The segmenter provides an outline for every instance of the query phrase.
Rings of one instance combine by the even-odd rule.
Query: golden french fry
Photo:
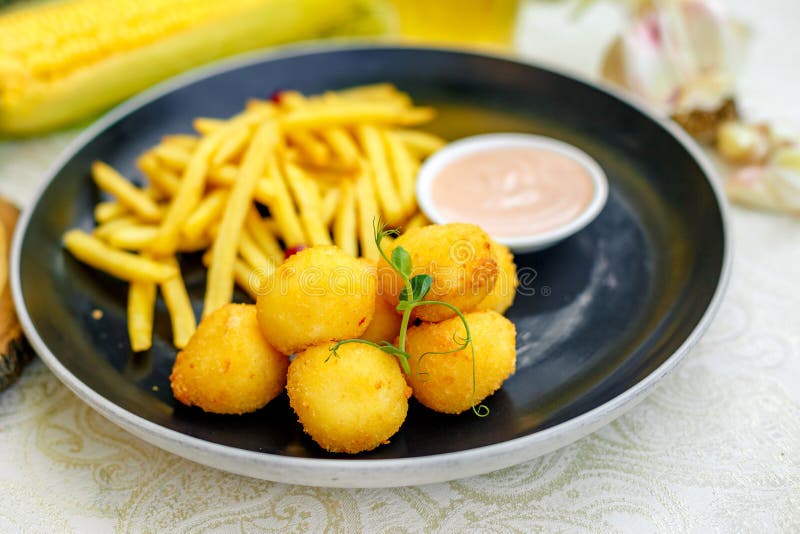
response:
[[[337,127],[323,129],[319,134],[323,139],[332,149],[342,166],[346,168],[354,168],[358,165],[359,153],[358,148],[355,142],[350,135],[344,128]]]
[[[169,135],[162,136],[161,144],[176,146],[191,152],[195,149],[199,141],[197,136],[186,134],[173,134]]]
[[[263,219],[263,223],[266,229],[277,238],[280,239],[282,238],[281,231],[280,227],[274,219],[270,217],[266,217]]]
[[[140,157],[137,162],[139,168],[148,179],[152,186],[170,196],[174,196],[177,192],[180,186],[180,181],[178,176],[172,171],[160,165],[158,159],[155,154],[151,152],[147,152]]]
[[[310,132],[303,130],[300,130],[287,134],[288,139],[299,151],[306,161],[318,167],[323,167],[327,165],[331,157],[330,150],[328,146],[313,136]]]
[[[376,127],[367,125],[358,126],[358,136],[365,154],[368,160],[374,187],[385,222],[391,226],[399,224],[404,218],[403,208],[399,201],[399,196],[396,185],[393,180],[387,159],[382,136]]]
[[[145,225],[134,224],[121,227],[109,233],[105,239],[109,244],[120,249],[132,251],[138,251],[147,248],[158,233],[158,227],[154,225]]]
[[[260,124],[245,153],[236,182],[231,190],[214,244],[214,254],[209,268],[203,315],[206,316],[230,301],[233,293],[234,276],[233,269],[244,220],[253,200],[253,194],[258,180],[279,141],[280,132],[274,120]]]
[[[247,145],[253,134],[252,130],[247,125],[231,133],[229,137],[222,141],[213,155],[211,161],[212,166],[220,166],[240,155]]]
[[[355,191],[358,221],[358,232],[361,249],[361,256],[369,259],[376,260],[380,257],[380,255],[374,240],[374,225],[378,224],[379,217],[378,208],[372,181],[368,170],[365,165],[361,175],[355,183]]]
[[[407,232],[407,231],[425,226],[432,224],[427,218],[423,212],[417,212],[408,220],[402,228],[403,232]]]
[[[234,276],[236,284],[251,297],[253,301],[257,300],[259,289],[264,287],[266,275],[264,269],[254,268],[238,257],[234,263]]]
[[[193,128],[199,133],[203,135],[209,134],[225,125],[227,121],[220,119],[203,117],[199,117],[193,120]]]
[[[341,193],[341,197],[337,212],[333,224],[333,229],[334,243],[340,248],[352,256],[358,256],[355,185],[350,181],[346,181],[342,183]]]
[[[285,166],[287,178],[295,200],[299,207],[300,215],[300,220],[312,246],[332,244],[329,233],[321,218],[321,203],[318,185],[306,176],[302,169],[288,162]]]
[[[330,227],[335,216],[341,197],[341,188],[330,188],[324,195],[321,202],[321,209],[320,216],[325,227]]]
[[[389,158],[390,164],[397,182],[399,199],[402,207],[403,215],[408,216],[416,210],[417,206],[415,191],[416,177],[418,170],[418,165],[406,148],[392,133],[383,131],[382,134]]]
[[[395,129],[390,134],[404,144],[409,151],[419,159],[423,159],[440,149],[447,144],[447,141],[440,137],[433,134],[417,130]]]
[[[249,264],[255,268],[265,268],[272,265],[272,261],[266,255],[259,247],[247,228],[244,228],[241,234],[239,242],[238,252]]]
[[[114,196],[120,204],[146,221],[151,222],[159,221],[163,214],[161,208],[143,191],[135,186],[110,166],[100,161],[95,161],[92,165],[92,172],[95,182],[99,188]]]
[[[128,329],[131,347],[134,352],[140,352],[150,349],[152,345],[153,321],[156,293],[156,284],[151,281],[131,281],[129,288],[127,312]]]
[[[181,232],[188,240],[193,241],[199,239],[206,231],[214,221],[218,220],[224,209],[229,195],[229,191],[225,189],[215,189],[203,198],[192,213],[186,220],[181,228]]]
[[[166,262],[176,269],[177,275],[161,283],[160,287],[171,321],[173,336],[173,343],[176,348],[180,349],[184,348],[195,331],[197,326],[196,319],[191,303],[177,260],[173,257]]]
[[[407,94],[400,91],[393,85],[388,83],[377,83],[368,85],[358,86],[337,91],[334,93],[328,93],[336,98],[341,99],[360,101],[374,101],[392,103],[403,106],[410,106],[412,102],[410,97]]]
[[[129,213],[126,207],[116,201],[104,201],[96,204],[94,211],[94,216],[97,223],[105,223],[120,217]]]
[[[78,229],[66,231],[63,238],[64,246],[78,259],[84,263],[118,278],[129,281],[161,282],[176,275],[175,269],[162,263],[134,254],[111,247],[100,240]]]
[[[388,104],[380,102],[358,102],[342,101],[335,103],[315,106],[309,105],[289,112],[281,118],[281,124],[287,131],[294,131],[300,129],[320,129],[325,127],[380,123],[381,124],[406,126],[419,124],[430,121],[435,115],[433,108],[419,107],[411,108],[399,106],[393,103]]]
[[[153,241],[149,249],[155,256],[171,256],[178,247],[178,238],[181,227],[201,199],[205,185],[209,157],[229,132],[228,126],[214,131],[202,139],[192,156],[189,163],[183,172],[179,190],[175,194],[159,229],[159,233]]]
[[[258,246],[275,265],[280,265],[284,258],[284,253],[281,248],[275,235],[271,232],[264,219],[262,219],[255,207],[252,205],[248,211],[245,223],[249,233],[255,241]]]
[[[212,245],[213,241],[208,235],[204,234],[195,239],[189,239],[184,236],[180,241],[177,252],[195,252],[204,251]]]
[[[277,158],[271,158],[268,164],[268,171],[275,193],[273,200],[267,205],[279,230],[276,234],[281,236],[286,246],[291,247],[306,244],[305,234],[291,196],[287,186],[287,179],[278,163]]]
[[[121,228],[138,224],[141,224],[138,218],[132,215],[123,215],[100,225],[95,227],[92,232],[95,237],[105,240],[114,232]]]
[[[161,163],[173,171],[182,172],[185,170],[192,158],[192,152],[186,150],[182,147],[171,145],[162,145],[153,148],[150,152],[157,157],[160,163]],[[198,148],[202,145],[203,141],[198,144]]]

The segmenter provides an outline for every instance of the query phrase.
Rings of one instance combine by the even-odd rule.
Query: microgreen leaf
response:
[[[432,276],[427,274],[420,274],[415,276],[410,280],[412,288],[413,300],[416,301],[422,300],[426,296],[430,289],[433,281]]]
[[[399,246],[394,248],[391,255],[392,263],[396,270],[403,276],[408,279],[411,276],[412,262],[410,255],[403,247]]]

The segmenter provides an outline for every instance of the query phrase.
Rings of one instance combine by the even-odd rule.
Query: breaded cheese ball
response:
[[[285,385],[289,359],[269,345],[260,330],[254,305],[238,304],[228,304],[204,318],[184,349],[178,353],[170,378],[173,394],[176,399],[186,405],[199,407],[205,411],[222,414],[240,414],[254,411],[264,406],[281,392]]]
[[[473,224],[452,223],[441,225],[432,225],[410,230],[396,239],[386,251],[389,258],[394,247],[401,246],[410,254],[412,262],[412,276],[425,273],[432,276],[433,282],[425,300],[439,300],[455,306],[463,312],[473,310],[490,292],[494,286],[498,270],[492,250],[489,236],[479,227]],[[397,306],[402,286],[402,279],[385,260],[381,259],[378,264],[378,293],[393,306]],[[414,309],[414,316],[424,321],[437,322],[453,317],[456,313],[443,306],[426,305]]]
[[[473,339],[475,360],[475,393],[473,398],[473,374],[472,353],[470,348],[447,354],[428,354],[421,358],[424,353],[445,351],[455,349],[454,334],[462,338],[466,333],[460,318],[456,317],[439,323],[423,323],[408,330],[406,340],[406,350],[411,356],[409,360],[411,371],[407,379],[413,390],[414,397],[425,406],[438,412],[456,414],[472,408],[500,388],[505,380],[514,372],[516,359],[515,341],[516,331],[513,323],[495,311],[484,311],[464,314]]]
[[[377,295],[375,302],[375,308],[373,317],[364,333],[361,335],[361,339],[367,340],[376,343],[383,341],[392,342],[399,334],[402,320],[402,316],[397,312],[395,308],[384,299]],[[374,268],[377,262],[362,257],[361,260]]]
[[[341,345],[335,357],[329,350],[331,344],[325,343],[310,348],[296,355],[290,364],[286,389],[292,406],[306,433],[325,450],[352,454],[373,449],[389,440],[399,429],[406,417],[411,390],[406,383],[397,359],[372,346],[356,343]]]
[[[506,246],[492,240],[491,242],[493,253],[498,265],[498,275],[494,286],[490,293],[481,302],[476,308],[478,310],[493,310],[503,314],[513,303],[518,285],[517,272],[513,254]]]
[[[390,304],[384,299],[378,296],[375,302],[375,308],[373,317],[364,333],[361,335],[361,339],[367,340],[376,343],[383,341],[387,341],[391,343],[399,334],[402,320],[402,316],[396,311],[395,307]]]
[[[347,254],[335,246],[316,246],[301,251],[291,256],[269,276],[257,298],[258,320],[264,335],[270,343],[281,352],[288,355],[302,350],[312,345],[330,341],[359,337],[366,329],[374,313],[376,292],[375,288],[376,276],[374,267]]]

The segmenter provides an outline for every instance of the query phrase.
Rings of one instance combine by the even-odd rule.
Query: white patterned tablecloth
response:
[[[800,532],[800,219],[731,209],[735,260],[729,291],[709,331],[679,367],[644,402],[612,424],[570,446],[530,462],[492,474],[437,485],[381,490],[338,490],[285,485],[244,478],[194,464],[145,443],[113,425],[69,392],[38,360],[27,368],[20,382],[0,396],[0,531],[62,532],[129,531],[137,532],[366,531],[455,531]],[[800,127],[800,70],[796,66],[797,35],[800,28],[800,3],[778,0],[730,0],[733,10],[754,26],[755,38],[742,84],[742,101],[750,115]],[[524,55],[594,76],[603,42],[612,35],[621,18],[614,8],[598,4],[574,22],[562,7],[529,7],[522,16],[520,47]],[[73,137],[74,131],[24,141],[0,142],[0,193],[27,206],[46,169]]]

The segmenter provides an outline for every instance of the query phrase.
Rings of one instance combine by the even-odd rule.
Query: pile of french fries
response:
[[[306,97],[294,91],[282,91],[268,100],[250,100],[243,111],[230,119],[198,118],[193,122],[197,135],[170,135],[140,156],[137,165],[148,185],[140,188],[105,163],[95,162],[91,168],[96,186],[113,198],[99,203],[93,211],[97,225],[91,233],[72,228],[64,236],[64,246],[80,261],[130,283],[128,298],[128,327],[132,349],[137,352],[151,348],[156,294],[160,289],[171,319],[174,345],[182,349],[196,329],[196,320],[179,267],[180,253],[204,251],[203,262],[208,268],[203,316],[231,301],[236,283],[255,300],[258,283],[283,261],[287,250],[305,246],[334,244],[354,256],[378,259],[373,226],[377,219],[404,230],[428,223],[416,205],[415,180],[421,161],[446,143],[442,138],[411,128],[429,121],[435,114],[431,108],[414,106],[409,96],[388,84],[374,84]]]

